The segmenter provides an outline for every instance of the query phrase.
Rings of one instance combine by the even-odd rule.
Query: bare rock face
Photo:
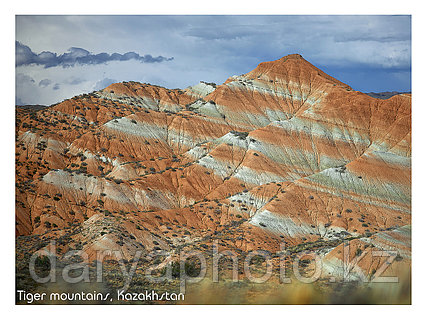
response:
[[[406,260],[410,260],[409,246],[399,247],[401,241],[388,239],[411,225],[411,94],[396,95],[384,101],[356,91],[313,66],[299,55],[290,55],[275,61],[260,63],[257,68],[246,74],[230,77],[222,86],[204,82],[184,90],[172,89],[134,82],[115,83],[100,91],[78,96],[50,107],[28,112],[17,111],[16,140],[16,234],[59,238],[74,228],[72,242],[80,242],[92,259],[101,247],[125,247],[127,257],[137,248],[173,250],[189,243],[208,244],[212,234],[227,234],[223,247],[245,251],[256,249],[277,250],[283,240],[289,245],[349,238],[352,245],[363,249],[398,247]],[[341,247],[337,246],[325,255],[324,260],[332,273],[336,276]],[[359,266],[366,271],[372,266],[367,262]],[[409,243],[411,237],[407,235],[404,242]]]

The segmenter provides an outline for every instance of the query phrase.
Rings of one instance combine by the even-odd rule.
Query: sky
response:
[[[362,92],[411,91],[411,16],[405,15],[324,15],[234,16],[230,15],[198,16],[194,15],[165,16],[153,15],[125,16],[109,15],[55,16],[17,15],[16,20],[15,57],[16,95],[15,104],[38,104],[49,105],[80,94],[102,89],[114,82],[135,81],[154,84],[172,88],[185,88],[201,81],[222,83],[231,76],[249,72],[261,62],[275,60],[289,54],[299,53],[308,61],[339,80]]]

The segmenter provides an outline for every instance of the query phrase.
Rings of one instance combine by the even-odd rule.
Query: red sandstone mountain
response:
[[[126,82],[113,84],[102,90],[78,96],[47,108],[32,112],[17,112],[16,139],[16,236],[34,235],[57,240],[62,252],[78,244],[93,258],[97,249],[121,249],[130,258],[136,249],[159,247],[171,252],[186,245],[211,245],[211,235],[226,234],[219,244],[225,248],[246,251],[257,249],[277,250],[283,240],[289,245],[346,238],[363,250],[390,247],[397,249],[409,264],[410,257],[411,191],[411,95],[401,94],[382,101],[356,91],[313,66],[299,55],[290,55],[275,61],[261,63],[250,73],[231,77],[222,86],[204,82],[184,90],[172,90],[148,84]],[[339,246],[324,256],[331,274],[340,261]],[[361,266],[367,272],[372,263]]]

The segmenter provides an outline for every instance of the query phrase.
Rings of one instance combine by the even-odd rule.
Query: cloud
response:
[[[53,90],[59,90],[60,88],[60,87],[59,83],[56,83],[53,88]]]
[[[52,81],[48,79],[44,79],[40,81],[38,85],[41,87],[45,87],[49,86],[52,82]]]
[[[20,98],[16,96],[15,99],[15,105],[24,105],[24,104],[21,98]]]
[[[16,76],[16,85],[20,85],[27,84],[35,83],[35,81],[32,77],[22,73],[17,73]]]
[[[142,63],[156,63],[173,60],[173,57],[169,58],[161,56],[154,57],[149,54],[142,56],[134,52],[128,52],[124,54],[115,53],[111,54],[105,53],[93,54],[83,48],[71,47],[67,52],[60,55],[56,53],[48,51],[44,51],[38,54],[35,53],[27,46],[16,40],[16,66],[37,65],[41,65],[46,68],[58,66],[67,67],[71,67],[77,64],[84,65],[89,65],[106,63],[112,61],[121,61],[136,60]]]
[[[71,78],[73,79],[69,79],[69,80],[65,82],[68,84],[73,85],[77,85],[83,83],[85,80],[81,78]]]
[[[129,81],[146,82],[172,88],[184,88],[202,81],[222,83],[230,76],[245,73],[255,68],[260,62],[274,60],[291,53],[300,53],[308,61],[357,90],[366,91],[394,90],[407,91],[411,89],[411,16],[371,15],[304,15],[200,16],[191,15],[169,16],[34,16],[26,15],[16,17],[17,54],[16,58],[17,72],[31,76],[35,81],[22,86],[17,95],[26,103],[51,104],[72,96],[104,88],[112,82]],[[141,63],[141,55],[134,52],[150,52],[152,56],[146,55],[143,62],[154,62],[161,56],[174,57],[173,63]],[[45,88],[37,84],[44,79],[49,79],[53,82]],[[60,90],[53,90],[55,82],[60,85]],[[66,68],[50,67],[55,66],[75,66]],[[64,48],[74,47],[64,54]],[[123,60],[127,63],[118,63]]]
[[[405,67],[409,66],[411,62],[411,16],[302,16],[295,15],[291,16],[225,16],[209,17],[197,20],[192,17],[186,17],[189,26],[180,31],[187,43],[192,43],[200,47],[208,47],[208,56],[221,55],[221,60],[214,63],[226,63],[230,69],[240,65],[250,70],[247,65],[253,61],[259,62],[277,59],[290,53],[300,53],[312,63],[330,65],[342,65],[349,67],[355,64],[368,65],[374,67],[379,66],[384,68]],[[238,57],[239,62],[235,63],[234,57]],[[180,62],[184,57],[177,55]]]
[[[119,82],[117,80],[108,78],[103,78],[105,79],[100,80],[95,84],[93,89],[97,91],[105,88],[113,83]]]
[[[214,28],[208,27],[194,27],[184,33],[187,36],[199,38],[205,40],[233,40],[241,38],[246,38],[256,36],[263,34],[262,29],[263,25],[226,25],[222,26],[217,26]]]

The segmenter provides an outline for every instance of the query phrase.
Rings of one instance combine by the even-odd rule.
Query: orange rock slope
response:
[[[102,90],[78,96],[49,107],[30,112],[18,110],[16,132],[16,236],[31,235],[60,239],[72,232],[71,243],[77,243],[93,257],[98,249],[120,249],[129,257],[138,249],[162,248],[170,252],[189,243],[209,243],[209,236],[223,232],[230,234],[221,245],[246,251],[256,249],[277,250],[282,240],[291,245],[314,241],[353,238],[373,242],[411,224],[411,94],[398,95],[386,100],[376,99],[357,91],[321,71],[298,55],[290,55],[275,61],[261,63],[250,73],[231,77],[222,86],[204,82],[184,90],[166,88],[134,82],[115,83]],[[335,250],[323,257],[326,262],[340,257]],[[70,244],[69,240],[61,243],[64,252]],[[410,250],[410,238],[403,249]]]

